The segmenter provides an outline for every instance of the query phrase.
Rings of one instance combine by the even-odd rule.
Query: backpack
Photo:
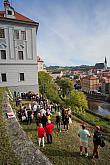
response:
[[[105,145],[104,138],[102,134],[101,133],[97,133],[99,134],[96,134],[96,140],[98,144],[102,147],[106,146]]]
[[[100,144],[101,147],[104,147],[105,145],[105,143],[103,139]]]

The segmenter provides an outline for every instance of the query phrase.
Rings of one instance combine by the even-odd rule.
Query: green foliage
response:
[[[38,73],[39,88],[40,93],[47,98],[53,102],[59,103],[62,104],[62,101],[60,97],[59,96],[58,91],[58,87],[57,86],[52,79],[52,77],[47,73],[42,71]]]
[[[70,80],[66,78],[60,78],[62,79],[58,78],[56,81],[61,90],[63,97],[68,96],[73,89],[73,82]]]
[[[84,110],[87,109],[88,109],[88,103],[86,97],[83,92],[77,91],[76,92],[73,88],[73,82],[68,79],[64,78],[58,78],[56,81],[57,85],[52,81],[52,77],[47,73],[43,72],[39,72],[39,89],[41,94],[42,94],[50,100],[57,103],[62,104],[66,107],[70,106],[71,104],[71,108],[72,107],[74,111],[81,113],[84,113]],[[58,85],[60,88],[60,93],[61,91],[60,95],[63,95],[63,102],[59,96],[58,89]]]
[[[82,92],[73,90],[71,93],[70,98],[70,103],[72,107],[76,107],[81,111],[85,111],[83,110],[88,109],[88,104],[85,94]]]
[[[78,79],[79,77],[79,75],[74,75],[74,79]]]

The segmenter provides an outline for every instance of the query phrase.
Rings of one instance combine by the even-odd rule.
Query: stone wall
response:
[[[22,129],[22,128],[19,123],[16,117],[16,116],[10,119],[8,119],[6,114],[9,112],[13,112],[13,111],[9,102],[9,99],[7,93],[4,94],[3,103],[3,108],[4,118],[6,122],[7,126],[7,131],[9,135],[11,144],[15,152],[21,163],[21,165],[52,165],[52,164],[49,160],[38,148],[34,143],[33,145],[33,143]]]

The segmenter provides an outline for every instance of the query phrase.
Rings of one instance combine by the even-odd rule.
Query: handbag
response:
[[[25,121],[26,120],[26,116],[22,116],[22,121]]]
[[[72,120],[69,116],[69,124],[73,123],[72,122]]]

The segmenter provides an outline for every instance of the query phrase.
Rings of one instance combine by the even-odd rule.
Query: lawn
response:
[[[3,95],[3,94],[5,90],[4,88],[0,88],[0,165],[18,165],[20,164],[18,158],[16,157],[14,152],[11,146],[10,142],[6,128],[6,124],[3,119],[2,105]]]
[[[85,156],[80,157],[79,152],[79,142],[78,131],[80,128],[80,122],[77,121],[75,116],[74,118],[73,116],[73,122],[70,126],[68,131],[62,130],[61,134],[57,132],[56,128],[54,128],[53,139],[53,144],[45,144],[45,147],[43,148],[41,147],[40,149],[50,160],[54,165],[85,165],[89,164],[90,165],[109,165],[110,163],[110,153],[109,155],[110,149],[110,143],[106,142],[106,146],[104,148],[100,148],[100,158],[99,160],[95,160],[91,159],[92,152],[93,148],[92,144],[92,137],[90,138],[89,145],[89,154],[88,158],[83,157]],[[32,140],[36,145],[38,145],[37,138],[37,134],[36,125],[34,122],[30,125],[26,125],[25,123],[21,123],[22,126],[24,130],[27,134]],[[93,133],[93,127],[89,126],[90,132]],[[54,120],[54,115],[53,117],[53,122]]]
[[[81,157],[80,158],[79,151],[79,142],[78,131],[80,128],[80,124],[81,120],[73,115],[73,122],[70,126],[68,131],[66,131],[62,129],[62,132],[60,133],[57,132],[56,128],[54,128],[53,135],[53,144],[45,144],[45,147],[43,148],[41,147],[40,149],[50,160],[54,165],[97,165],[109,165],[110,163],[110,153],[109,155],[110,149],[110,144],[107,140],[106,142],[106,146],[104,148],[100,148],[100,159],[98,160],[91,159],[91,157],[93,149],[92,136],[90,139],[89,143],[89,147],[88,152],[89,150],[89,154],[88,158],[85,158],[84,155]],[[33,122],[31,125],[27,125],[25,122],[21,122],[22,127],[27,134],[35,144],[37,146],[38,146],[37,133],[36,125],[34,121]],[[93,124],[97,124],[102,126],[102,125],[107,127],[110,128],[110,123],[107,121],[102,120],[101,118],[94,115],[86,112],[85,114],[80,114],[81,117],[87,121],[88,121]],[[93,126],[87,124],[91,134],[93,133]],[[55,121],[55,117],[53,114],[52,120],[53,122]],[[16,109],[15,103],[13,103],[13,107]]]
[[[76,116],[83,120],[88,122],[93,125],[99,125],[107,128],[110,129],[110,121],[104,120],[106,119],[102,119],[101,117],[94,115],[96,114],[92,114],[90,113],[85,111],[84,113],[74,113]]]

